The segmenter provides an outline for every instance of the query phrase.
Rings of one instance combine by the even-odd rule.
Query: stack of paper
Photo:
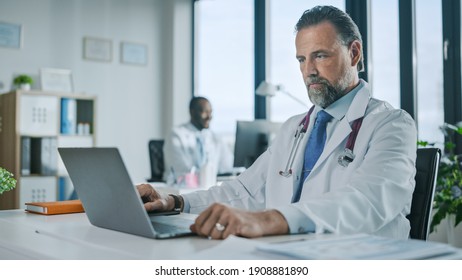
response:
[[[326,260],[339,259],[382,259],[380,260],[391,259],[395,260],[404,259],[428,259],[455,253],[457,249],[446,244],[433,242],[427,242],[420,240],[404,240],[385,238],[371,235],[361,234],[356,235],[338,236],[332,236],[332,238],[302,240],[260,245],[256,249],[266,252],[274,253],[287,256],[298,259],[322,259]]]

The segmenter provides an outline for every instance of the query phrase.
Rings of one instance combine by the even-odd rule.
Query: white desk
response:
[[[0,211],[0,259],[160,259],[167,260],[191,258],[193,254],[220,244],[221,241],[211,240],[197,236],[176,238],[165,240],[159,240],[142,237],[96,227],[90,224],[85,213],[47,216],[28,213],[23,210]],[[288,235],[262,238],[262,240],[282,241],[300,239],[300,236]]]
[[[116,259],[134,259],[143,260],[160,259],[164,260],[185,259],[195,259],[195,254],[202,256],[206,249],[212,249],[216,246],[226,244],[221,241],[208,239],[196,236],[178,238],[163,240],[151,239],[96,227],[90,224],[85,213],[48,216],[28,213],[23,210],[0,211],[0,259],[65,259],[69,260],[84,259],[94,260],[101,259],[111,260]],[[214,255],[210,259],[285,259],[287,257],[256,252],[251,255],[247,252],[241,254],[241,248],[234,249],[232,257],[225,254],[220,256]],[[318,239],[333,238],[328,235],[310,235],[286,235],[260,238],[256,240],[263,242],[274,242],[305,239]],[[444,258],[451,258],[462,259],[462,249],[457,254]],[[242,251],[246,250],[244,245]]]

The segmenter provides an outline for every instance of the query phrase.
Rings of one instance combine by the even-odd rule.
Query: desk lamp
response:
[[[256,90],[256,94],[261,96],[270,97],[274,97],[277,92],[281,92],[285,94],[297,102],[301,104],[306,107],[307,106],[306,102],[305,102],[286,91],[284,89],[282,85],[275,85],[266,81],[262,81],[259,85]]]

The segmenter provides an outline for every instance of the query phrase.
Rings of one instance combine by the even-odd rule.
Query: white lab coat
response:
[[[272,144],[265,153],[260,156],[254,164],[234,181],[200,192],[188,194],[184,196],[188,201],[191,212],[200,212],[213,202],[218,201],[249,210],[277,209],[286,217],[291,233],[304,232],[309,223],[314,223],[317,233],[330,232],[342,234],[359,233],[366,233],[398,238],[407,238],[411,227],[405,216],[409,213],[414,186],[417,133],[414,120],[404,111],[393,109],[388,103],[371,98],[367,84],[356,95],[344,118],[340,121],[327,142],[322,154],[305,182],[299,203],[291,204],[292,196],[299,183],[305,148],[315,118],[311,116],[308,130],[301,143],[293,165],[293,176],[287,178],[279,175],[279,171],[284,170],[293,144],[294,134],[304,115],[295,116],[286,121]],[[365,116],[354,146],[355,160],[346,167],[339,165],[338,158],[344,150],[353,120]],[[317,109],[311,115],[317,114]]]
[[[204,148],[207,162],[211,164],[216,172],[221,173],[232,171],[233,163],[233,155],[231,151],[219,137],[214,132],[209,129],[198,130],[192,123],[188,122],[172,129],[170,135],[166,138],[163,149],[164,153],[164,160],[165,166],[164,179],[166,180],[173,169],[175,176],[181,176],[191,171],[193,166],[197,165],[198,161],[198,151],[197,137],[201,136],[204,140]]]

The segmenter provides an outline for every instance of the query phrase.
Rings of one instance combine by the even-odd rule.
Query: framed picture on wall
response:
[[[0,21],[0,47],[11,48],[17,48],[17,49],[21,48],[22,36],[22,26],[18,24],[9,23]]]
[[[112,41],[108,39],[97,38],[91,37],[83,37],[83,59],[104,62],[112,62]]]
[[[121,63],[127,64],[140,65],[147,65],[148,53],[147,55],[148,50],[147,45],[138,43],[126,42],[121,42]]]
[[[41,87],[43,91],[66,92],[73,93],[73,88],[72,75],[71,70],[64,69],[60,69],[42,68],[41,70],[40,68]]]

